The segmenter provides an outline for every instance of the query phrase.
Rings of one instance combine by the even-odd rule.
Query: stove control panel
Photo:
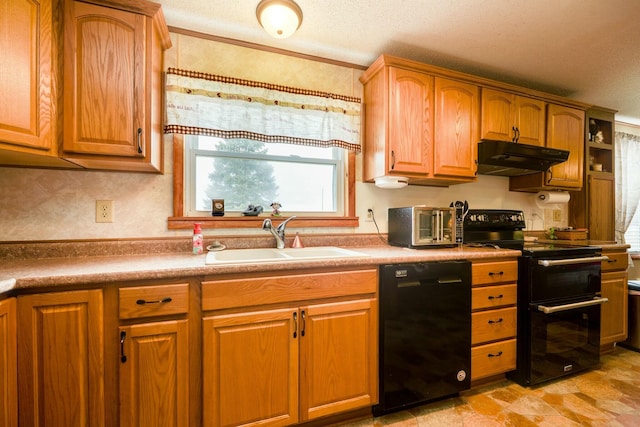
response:
[[[489,210],[481,209],[473,210],[469,210],[464,220],[464,225],[465,229],[475,229],[488,230],[497,229],[520,230],[525,228],[524,212],[517,210]]]

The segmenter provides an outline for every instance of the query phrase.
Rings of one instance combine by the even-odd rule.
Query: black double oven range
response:
[[[525,242],[524,235],[525,222],[523,212],[515,210],[468,210],[464,220],[464,242],[470,245],[488,245],[521,250],[523,255],[518,258],[518,289],[517,368],[507,376],[522,385],[535,385],[576,372],[595,367],[599,364],[600,338],[600,306],[608,300],[601,297],[601,262],[606,260],[598,247],[535,243]]]

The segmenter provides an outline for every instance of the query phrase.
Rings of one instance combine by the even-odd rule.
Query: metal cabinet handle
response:
[[[502,318],[497,319],[499,320],[491,320],[493,319],[488,320],[489,325],[490,324],[493,324],[502,323],[504,319]]]
[[[513,135],[512,140],[514,143],[518,141],[518,139],[517,128],[514,126],[512,126]]]
[[[561,305],[557,306],[549,307],[541,305],[537,305],[537,309],[545,314],[550,314],[580,308],[603,304],[609,302],[608,298],[600,297],[595,297],[594,299],[582,302]]]
[[[172,298],[170,297],[166,297],[166,298],[159,300],[150,300],[150,301],[142,299],[138,299],[136,302],[136,304],[141,305],[149,304],[153,304],[168,303],[172,301]]]
[[[543,259],[538,261],[538,265],[545,267],[549,267],[566,265],[579,264],[608,261],[610,259],[606,256],[596,256],[594,257],[572,258],[568,259],[554,260],[547,260]]]
[[[488,275],[491,276],[497,275],[499,276],[504,275],[504,272],[502,271],[498,271],[500,272],[489,272]]]
[[[305,336],[306,326],[306,315],[305,310],[303,310],[301,311],[301,315],[302,325],[300,335],[304,337]]]
[[[503,298],[503,294],[501,294],[497,296],[491,296],[493,295],[488,296],[489,301],[490,300],[497,299],[501,299]]]
[[[293,337],[294,339],[297,338],[298,325],[297,322],[297,312],[293,312],[293,316],[294,328]]]
[[[143,153],[142,144],[142,136],[143,132],[142,128],[138,128],[137,133],[137,140],[138,150],[138,154],[142,154]]]
[[[489,352],[488,357],[500,357],[503,353],[504,352],[500,351],[497,353],[490,353]]]
[[[124,344],[126,337],[126,333],[125,331],[121,331],[120,336],[121,357],[121,363],[126,363],[127,359],[127,357],[124,352]]]
[[[391,154],[391,169],[392,171],[395,167],[395,153],[392,149]]]

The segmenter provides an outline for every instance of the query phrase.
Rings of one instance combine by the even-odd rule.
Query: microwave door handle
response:
[[[538,265],[545,267],[559,266],[566,265],[578,264],[596,262],[600,262],[609,260],[608,256],[595,256],[597,257],[574,258],[569,259],[551,260],[538,260]]]
[[[440,238],[439,233],[439,219],[440,219],[438,210],[434,210],[433,212],[432,219],[432,233],[434,242],[439,242]]]
[[[567,304],[556,306],[550,307],[539,305],[537,307],[538,310],[546,314],[550,314],[558,312],[571,310],[573,309],[586,307],[603,304],[609,301],[608,298],[597,297],[592,300],[582,302]]]

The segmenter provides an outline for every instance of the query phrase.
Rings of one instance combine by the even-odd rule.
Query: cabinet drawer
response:
[[[516,336],[516,314],[517,310],[516,307],[510,307],[508,308],[472,313],[472,345],[488,342],[514,337]]]
[[[609,253],[605,252],[601,255],[607,256],[610,260],[602,262],[602,266],[601,268],[603,272],[609,271],[620,270],[626,270],[628,266],[628,256],[627,252],[615,252]]]
[[[492,308],[510,305],[515,305],[517,300],[517,285],[513,284],[507,285],[489,286],[473,288],[472,291],[472,309],[474,310]]]
[[[504,341],[473,347],[471,351],[472,358],[471,363],[471,379],[473,380],[510,371],[516,369],[516,339],[510,339]]]
[[[226,279],[202,282],[202,310],[211,310],[308,300],[320,298],[328,298],[373,293],[377,292],[377,268],[366,270],[342,271],[308,274],[295,274],[279,276],[250,277]]]
[[[517,261],[512,261],[485,263],[472,263],[472,285],[490,284],[508,282],[517,282],[517,276],[518,272]]]
[[[119,290],[119,319],[125,319],[169,315],[187,313],[189,308],[189,283],[178,284],[121,288]]]

